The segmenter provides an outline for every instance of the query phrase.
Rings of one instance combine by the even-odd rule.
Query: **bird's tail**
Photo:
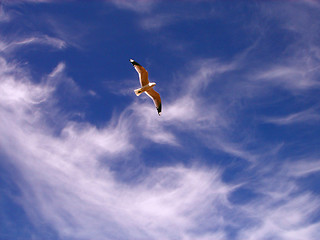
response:
[[[141,89],[141,88],[134,90],[135,94],[138,96],[142,94],[143,92]]]

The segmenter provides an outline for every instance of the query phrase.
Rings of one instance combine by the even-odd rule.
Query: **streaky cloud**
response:
[[[108,0],[105,2],[114,4],[117,7],[121,9],[125,9],[133,11],[139,13],[143,13],[151,11],[156,3],[159,1],[157,0],[139,0],[135,1],[125,0]]]
[[[320,161],[319,159],[305,158],[293,163],[287,163],[286,166],[287,171],[288,169],[289,174],[295,177],[304,177],[309,175],[310,174],[316,173],[320,171]]]
[[[66,47],[67,46],[65,42],[63,40],[45,35],[41,36],[35,36],[16,41],[10,42],[12,43],[7,43],[1,42],[2,44],[0,45],[1,49],[0,50],[3,52],[10,52],[22,47],[26,47],[29,45],[35,44],[46,45],[59,49],[62,49]]]
[[[253,77],[255,81],[259,80],[263,82],[273,84],[271,85],[282,87],[294,93],[297,91],[309,90],[315,88],[319,88],[320,84],[316,77],[316,75],[310,72],[304,68],[295,65],[281,66],[276,66],[261,72],[257,74]]]
[[[162,237],[170,239],[183,237],[188,238],[194,238],[195,234],[188,232],[203,229],[198,218],[207,215],[218,224],[214,231],[201,234],[204,239],[210,236],[224,236],[220,219],[214,217],[214,213],[219,211],[219,207],[227,203],[227,195],[232,188],[221,181],[220,173],[218,169],[207,170],[196,167],[175,166],[152,169],[148,170],[148,175],[143,178],[140,183],[130,186],[115,179],[109,164],[120,156],[132,153],[138,144],[130,141],[139,127],[134,129],[128,128],[130,120],[130,112],[125,111],[118,120],[114,119],[106,126],[100,129],[88,123],[67,122],[58,136],[46,123],[46,112],[55,107],[54,105],[45,106],[35,103],[39,98],[51,101],[52,85],[40,85],[32,83],[26,78],[22,82],[17,74],[19,67],[8,64],[3,60],[1,76],[1,128],[1,151],[9,162],[22,174],[16,181],[22,192],[21,203],[29,217],[36,224],[44,220],[52,226],[63,238],[72,237],[88,239],[94,233],[97,239],[107,238],[126,238],[130,236],[139,239],[158,239]],[[57,72],[61,71],[62,65],[58,65],[52,75],[57,76]],[[57,122],[60,116],[56,116]]]
[[[320,225],[319,223],[311,223],[309,220],[315,210],[319,208],[319,204],[315,197],[310,194],[306,194],[298,197],[294,197],[282,204],[277,203],[273,206],[271,205],[266,209],[267,204],[260,205],[256,204],[246,209],[250,208],[252,216],[257,223],[255,227],[252,227],[242,230],[239,239],[243,239],[243,238],[251,240],[268,238],[281,239],[290,239],[297,240],[306,238],[309,239],[315,239],[314,237],[318,235],[317,230]]]
[[[66,66],[65,63],[62,62],[58,64],[48,76],[52,78],[56,77],[57,75],[63,72]]]
[[[272,123],[278,125],[286,125],[295,124],[302,123],[300,124],[313,123],[317,123],[320,119],[320,114],[315,108],[311,108],[311,109],[304,110],[299,112],[290,114],[286,116],[273,117],[269,117],[264,119],[265,122]]]

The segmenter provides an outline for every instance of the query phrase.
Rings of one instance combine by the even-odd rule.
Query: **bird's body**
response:
[[[156,83],[150,83],[138,89],[134,90],[135,94],[138,96],[144,92],[147,92],[148,91],[156,85]]]
[[[144,92],[152,99],[157,109],[159,116],[161,113],[162,108],[161,99],[159,93],[154,90],[153,87],[157,84],[155,83],[150,83],[148,79],[148,73],[146,69],[132,59],[130,59],[130,61],[138,73],[139,75],[139,77],[141,88],[134,90],[135,94],[138,96]]]

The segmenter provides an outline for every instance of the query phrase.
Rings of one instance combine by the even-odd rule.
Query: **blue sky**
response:
[[[133,1],[125,0],[93,1],[57,1],[43,0],[15,1],[3,0],[0,6],[0,168],[0,239],[21,240],[29,239],[40,240],[169,239],[262,240],[315,240],[320,238],[320,137],[320,93],[320,3],[312,0],[290,1]],[[158,83],[154,89],[160,93],[163,105],[163,112],[160,118],[151,100],[145,95],[136,97],[133,90],[139,87],[138,75],[129,61],[131,57],[148,69],[150,81]]]

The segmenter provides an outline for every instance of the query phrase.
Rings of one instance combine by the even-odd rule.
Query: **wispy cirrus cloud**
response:
[[[59,49],[61,49],[65,48],[67,44],[63,40],[45,35],[41,36],[33,36],[28,38],[24,38],[21,40],[15,41],[8,43],[6,43],[2,42],[2,45],[0,51],[5,52],[10,52],[17,49],[21,47],[26,47],[26,46],[35,44],[46,45]]]
[[[7,5],[12,5],[31,2],[32,3],[58,3],[63,1],[61,0],[56,1],[52,0],[11,0],[13,1],[7,0],[3,0],[3,3]],[[65,0],[70,2],[74,0]]]
[[[304,177],[314,173],[316,173],[320,171],[320,160],[312,158],[304,158],[306,159],[301,159],[293,164],[289,163],[286,164],[286,169],[288,170],[289,174],[295,177]]]
[[[229,239],[226,228],[236,229],[235,239],[256,239],[265,237],[285,239],[301,239],[303,235],[312,239],[317,233],[318,223],[312,223],[307,220],[319,206],[317,199],[313,194],[300,192],[293,176],[298,174],[283,174],[282,168],[275,171],[269,168],[262,170],[248,169],[248,174],[259,175],[259,181],[247,182],[242,180],[227,184],[222,179],[223,168],[175,165],[164,167],[147,168],[139,160],[135,160],[144,171],[135,181],[127,183],[116,178],[112,166],[113,162],[124,161],[121,157],[138,153],[150,145],[145,139],[155,142],[174,145],[180,140],[177,131],[186,130],[196,135],[199,128],[194,125],[200,119],[213,122],[202,126],[205,131],[216,133],[217,137],[206,134],[208,141],[216,140],[231,146],[231,150],[225,149],[229,154],[240,156],[245,153],[245,145],[234,146],[229,139],[221,141],[223,134],[213,129],[224,126],[226,118],[218,119],[214,115],[223,115],[223,111],[210,105],[204,106],[202,93],[221,75],[237,68],[231,64],[217,64],[215,70],[207,69],[206,60],[195,66],[199,73],[186,79],[185,89],[180,94],[186,93],[185,98],[170,98],[173,109],[168,105],[167,117],[159,119],[149,98],[147,103],[134,103],[109,121],[104,127],[100,128],[86,122],[81,123],[68,120],[63,124],[58,135],[46,121],[48,111],[56,112],[57,105],[45,103],[52,101],[55,85],[42,83],[38,84],[32,83],[27,74],[23,74],[23,70],[1,58],[1,91],[0,117],[2,123],[0,129],[1,152],[5,157],[20,173],[17,183],[22,192],[19,200],[29,217],[36,224],[44,221],[59,233],[62,239],[70,238],[123,239],[129,238],[148,239],[196,239]],[[242,203],[235,201],[234,193],[244,186],[260,194]],[[48,74],[48,78],[58,78],[65,74],[66,64],[60,63]],[[303,172],[316,171],[314,165]],[[196,97],[192,97],[189,87],[197,93]],[[179,112],[177,107],[181,105],[187,107]],[[203,110],[209,107],[213,107],[211,113]],[[56,114],[56,120],[63,116]],[[198,85],[191,81],[198,81]]]
[[[314,108],[309,109],[305,110],[299,112],[290,114],[286,116],[272,117],[265,118],[264,121],[278,125],[285,125],[301,123],[305,124],[308,123],[317,123],[320,119],[320,115],[318,111]]]
[[[143,29],[148,30],[156,30],[161,28],[167,25],[168,24],[172,23],[173,20],[174,22],[175,17],[174,15],[168,14],[164,14],[160,15],[153,15],[147,18],[144,18],[142,19],[140,24]]]
[[[42,218],[64,237],[69,236],[88,239],[94,233],[97,239],[101,239],[105,237],[123,239],[129,236],[142,239],[156,239],[163,237],[170,239],[178,237],[192,238],[193,234],[187,231],[196,231],[203,227],[198,223],[200,217],[209,214],[210,218],[214,218],[214,212],[219,210],[219,206],[225,204],[227,195],[232,187],[222,182],[219,170],[208,171],[197,167],[188,168],[183,166],[169,167],[148,170],[148,174],[141,179],[140,183],[132,186],[120,182],[115,178],[110,166],[110,161],[117,159],[119,155],[125,155],[136,151],[137,144],[131,141],[134,137],[134,131],[141,131],[142,126],[132,129],[128,128],[130,117],[124,115],[117,119],[112,120],[106,127],[99,129],[87,123],[78,123],[70,121],[63,126],[58,137],[46,123],[47,111],[55,106],[50,104],[46,106],[46,101],[51,101],[53,89],[46,84],[40,85],[31,83],[27,78],[21,81],[16,73],[20,71],[17,66],[11,65],[2,58],[1,87],[1,151],[9,162],[14,165],[21,175],[17,183],[23,192],[21,202],[30,218],[36,223]],[[205,238],[216,235],[223,236],[223,231],[218,227],[213,233],[205,232]],[[55,78],[63,69],[63,65],[59,64],[50,75]],[[207,213],[207,208],[215,202],[215,207],[211,209],[211,213]],[[55,118],[59,122],[59,114]],[[58,112],[53,109],[49,111]]]
[[[64,71],[66,67],[65,63],[62,62],[58,64],[48,76],[51,78],[54,78],[55,77]]]
[[[143,13],[151,11],[158,1],[159,0],[149,0],[151,1],[145,0],[139,0],[132,2],[134,1],[126,0],[113,0],[109,1],[106,1],[107,3],[111,3],[115,5],[117,7],[121,9],[125,9],[140,13]]]
[[[139,104],[135,104],[130,107],[134,110],[135,117],[138,125],[149,130],[143,132],[146,138],[158,143],[164,143],[179,146],[183,144],[181,140],[178,136],[186,133],[191,134],[206,147],[212,150],[218,150],[230,156],[237,157],[252,162],[257,159],[257,155],[248,149],[249,143],[255,140],[250,137],[251,132],[242,133],[245,140],[240,141],[233,139],[232,133],[237,126],[237,119],[235,119],[233,114],[238,111],[233,103],[234,92],[238,85],[224,91],[218,90],[212,92],[208,95],[208,89],[215,89],[214,85],[221,86],[221,82],[231,73],[238,70],[241,66],[239,58],[236,58],[229,62],[224,62],[217,59],[203,59],[195,60],[182,69],[175,81],[170,84],[172,87],[168,86],[169,91],[164,93],[160,90],[160,94],[165,94],[166,98],[166,102],[163,106],[163,116],[159,119],[154,113],[153,104],[147,96],[140,97]],[[146,105],[142,104],[141,98],[147,100]],[[267,150],[260,149],[262,152]],[[169,89],[173,89],[172,93]],[[239,130],[238,135],[241,135]]]
[[[174,87],[168,87],[169,91],[163,94],[168,95],[168,100],[164,106],[165,117],[160,119],[156,124],[160,127],[160,125],[167,126],[173,126],[177,128],[194,130],[195,129],[206,129],[213,127],[216,125],[225,125],[227,119],[222,119],[222,115],[217,112],[219,110],[215,107],[214,103],[210,104],[206,100],[204,95],[202,96],[203,92],[210,83],[214,81],[214,77],[233,70],[234,66],[227,64],[218,63],[218,61],[211,59],[204,59],[198,62],[196,60],[193,64],[188,64],[189,69],[190,67],[195,71],[191,71],[186,74],[182,74],[177,81],[180,86],[178,89]],[[137,106],[135,110],[141,114],[141,122],[155,122],[150,119],[154,115],[149,113],[149,111],[140,111]],[[149,102],[150,98],[142,96],[144,98]],[[172,83],[171,85],[173,86],[178,83]],[[172,93],[169,89],[173,89]],[[204,109],[212,109],[209,111]],[[149,130],[153,130],[152,126]]]
[[[55,4],[59,5],[64,3],[67,1],[38,0],[22,1],[5,1],[2,6],[1,15],[3,19],[3,24],[16,24],[15,30],[10,29],[4,34],[3,32],[4,37],[1,41],[1,50],[9,51],[24,46],[31,46],[37,44],[51,46],[58,49],[63,49],[67,47],[75,47],[82,50],[85,35],[90,31],[88,25],[84,23],[79,24],[79,22],[65,15],[60,15],[60,17],[54,17],[49,13],[43,13],[41,12],[36,15],[21,14],[19,8],[25,4],[37,4],[41,5],[41,3]],[[44,27],[40,31],[39,29],[40,25]],[[68,25],[64,23],[68,21]],[[28,31],[24,30],[28,28]]]
[[[271,201],[267,204],[265,203],[261,204],[261,203],[254,204],[254,206],[250,206],[250,213],[256,222],[255,226],[248,228],[242,230],[239,239],[243,239],[243,238],[252,240],[257,239],[291,239],[298,240],[307,238],[310,239],[315,239],[318,234],[319,223],[313,223],[309,220],[312,215],[319,207],[319,203],[316,198],[317,197],[310,194],[306,194],[298,197],[291,197],[282,203],[275,201]],[[248,211],[248,208],[243,208],[247,211]]]
[[[281,36],[287,36],[289,40],[285,43],[280,43],[281,48],[272,55],[273,61],[261,62],[260,66],[252,70],[248,78],[260,84],[265,84],[265,86],[279,87],[287,90],[293,94],[314,89],[319,89],[319,73],[320,59],[318,41],[319,43],[319,37],[317,33],[320,29],[317,24],[313,24],[315,19],[320,19],[316,8],[314,8],[313,1],[303,1],[290,4],[260,4],[260,13],[266,17],[267,21],[275,21],[277,24],[275,31],[271,31],[264,26],[259,26],[264,32],[264,37],[255,52],[259,52],[259,47],[263,48],[262,43],[267,44],[269,43],[263,39],[268,39],[268,35],[274,33],[278,35],[281,40]]]
[[[46,16],[41,16],[48,26],[49,25],[51,30],[56,38],[60,39],[65,42],[66,45],[69,46],[74,47],[78,49],[85,49],[86,41],[88,35],[90,31],[90,28],[88,24],[84,23],[80,23],[74,19],[66,17],[66,19],[64,19],[56,18],[50,15]],[[69,22],[66,25],[65,22]]]
[[[193,12],[188,11],[182,8],[181,8],[179,12],[175,11],[176,12],[170,12],[172,11],[168,10],[161,12],[155,12],[157,13],[152,12],[152,14],[144,15],[140,20],[140,26],[145,30],[150,31],[154,31],[163,30],[163,28],[172,26],[177,24],[180,22],[186,22],[206,20],[210,18],[215,17],[211,8],[203,9],[200,10],[196,8],[198,4],[193,1],[188,2],[194,4],[195,7]],[[198,1],[198,3],[200,2],[202,1]]]
[[[12,178],[21,192],[15,198],[36,226],[47,225],[58,233],[60,239],[78,238],[85,239],[237,239],[319,239],[319,222],[313,220],[313,213],[319,210],[318,195],[303,188],[298,182],[300,178],[319,172],[318,160],[303,159],[299,162],[272,165],[280,149],[273,149],[270,155],[263,146],[268,143],[260,139],[251,120],[253,114],[248,111],[249,117],[239,116],[239,112],[252,108],[258,100],[268,95],[259,96],[249,85],[264,83],[263,87],[271,88],[288,75],[287,81],[305,74],[302,68],[295,69],[299,62],[284,62],[276,72],[276,65],[267,64],[258,69],[256,82],[248,76],[252,69],[243,69],[248,66],[246,55],[255,54],[253,50],[240,59],[222,61],[217,58],[203,58],[198,61],[187,62],[185,68],[179,69],[178,77],[165,88],[159,85],[164,101],[164,114],[159,118],[150,99],[141,97],[98,127],[85,120],[75,122],[69,117],[75,109],[67,113],[59,111],[67,101],[59,101],[63,97],[56,93],[60,84],[69,84],[70,88],[66,88],[69,94],[78,86],[68,74],[68,63],[60,62],[36,84],[26,70],[0,57],[0,152],[3,160],[15,168]],[[142,155],[156,147],[162,148],[161,152],[167,151],[168,145],[176,150],[175,162],[166,165],[147,167]],[[279,86],[293,95],[297,92],[304,93],[316,87],[316,58],[313,59],[307,69],[314,72],[303,79],[309,85],[297,83],[288,86],[283,82]],[[314,112],[309,109],[272,120],[284,122],[288,125],[304,121],[314,121]],[[232,159],[232,165],[245,165],[242,171],[230,171],[234,181],[226,182],[223,176],[228,164],[218,167],[213,163],[225,161],[225,155]],[[187,141],[193,142],[211,152],[203,159],[211,163],[207,165],[193,156],[189,160],[188,151],[197,151],[192,144],[183,145]],[[137,171],[142,170],[127,182],[124,175]],[[218,149],[225,154],[222,158],[213,152]],[[118,165],[124,166],[126,172],[117,170]],[[153,161],[157,151],[147,156]],[[189,164],[184,165],[176,163],[187,160]],[[21,48],[31,43],[22,41]],[[32,44],[43,44],[35,39]],[[302,99],[308,99],[308,94],[302,95]],[[253,151],[252,142],[257,142]],[[289,59],[297,60],[292,54]],[[57,125],[51,124],[52,118]],[[303,118],[305,113],[310,118]],[[240,162],[237,158],[246,159]],[[168,91],[170,87],[175,91]]]
[[[2,22],[6,22],[10,21],[11,16],[10,15],[10,14],[5,11],[2,5],[0,5],[0,23]]]
[[[270,83],[271,85],[282,87],[290,91],[295,92],[301,90],[306,90],[314,88],[319,88],[320,84],[317,78],[317,72],[311,72],[304,68],[294,65],[281,66],[273,67],[252,77],[256,80],[261,80],[260,82]]]
[[[239,221],[235,221],[233,226],[240,229],[236,239],[293,239],[297,240],[306,238],[315,239],[318,235],[319,222],[313,220],[316,212],[320,208],[320,203],[317,199],[318,195],[306,190],[298,184],[299,178],[313,172],[308,170],[317,171],[317,161],[313,161],[313,164],[306,164],[306,171],[299,172],[299,167],[304,163],[308,162],[311,159],[305,159],[302,161],[289,161],[279,166],[276,162],[267,165],[261,161],[253,169],[247,168],[245,174],[249,176],[250,181],[244,181],[242,185],[234,191],[235,195],[231,196],[230,201],[236,206],[235,211],[235,217],[239,217]],[[250,195],[253,197],[243,201],[241,197]]]
[[[157,130],[153,133],[155,142],[174,144],[178,137],[172,132],[165,131],[167,127],[173,127],[179,117],[171,116],[169,108],[168,117],[159,125],[153,123],[157,120],[148,119],[149,125],[142,122],[131,111],[147,112],[147,116],[154,116],[160,121],[152,106],[132,105],[103,128],[97,128],[91,124],[68,121],[61,128],[59,136],[46,124],[47,110],[58,112],[53,109],[59,107],[49,104],[50,110],[43,102],[51,101],[54,85],[45,84],[41,85],[31,83],[27,78],[20,82],[19,67],[8,63],[2,58],[1,87],[2,91],[1,110],[1,138],[2,152],[21,174],[17,181],[22,193],[21,203],[30,218],[36,223],[43,220],[54,228],[63,238],[74,237],[88,239],[94,235],[98,239],[109,238],[124,239],[128,236],[143,239],[164,239],[186,238],[209,239],[213,238],[228,239],[225,228],[229,226],[241,226],[244,219],[259,219],[258,225],[246,221],[247,229],[240,233],[244,236],[252,235],[256,236],[273,231],[275,236],[284,236],[289,233],[281,228],[274,229],[262,223],[264,214],[270,215],[269,221],[277,223],[278,216],[284,217],[287,212],[270,204],[276,200],[260,199],[256,204],[240,208],[232,202],[232,194],[242,183],[227,184],[222,181],[222,169],[213,167],[209,168],[176,166],[145,169],[145,174],[139,177],[137,183],[124,183],[115,178],[111,167],[113,161],[123,161],[118,157],[134,153],[149,144],[141,144],[142,140],[150,136],[142,134],[159,126],[163,126],[163,134],[172,134],[172,143],[169,136],[156,136]],[[272,189],[273,184],[266,182],[261,185],[261,194],[286,199],[290,191],[284,195],[280,188]],[[66,65],[61,62],[48,76],[55,79],[65,71]],[[282,205],[291,211],[312,198],[302,196],[292,208],[287,201]],[[199,129],[191,127],[197,116],[191,114],[190,118],[184,119],[193,133]],[[307,225],[301,231],[308,236],[314,232],[314,227]],[[303,213],[296,222],[300,222],[309,214]],[[261,210],[261,215],[254,215],[257,205]],[[231,212],[242,215],[239,219],[233,218]],[[194,110],[201,108],[201,104],[195,103]],[[290,184],[286,181],[282,186],[287,188]],[[179,128],[185,128],[185,124],[178,124]],[[135,136],[135,132],[140,132],[139,136]],[[204,88],[199,87],[199,94]],[[181,117],[186,113],[179,114],[173,111]],[[282,176],[276,181],[283,181]],[[212,76],[204,73],[205,77]],[[57,122],[60,115],[56,115]]]

